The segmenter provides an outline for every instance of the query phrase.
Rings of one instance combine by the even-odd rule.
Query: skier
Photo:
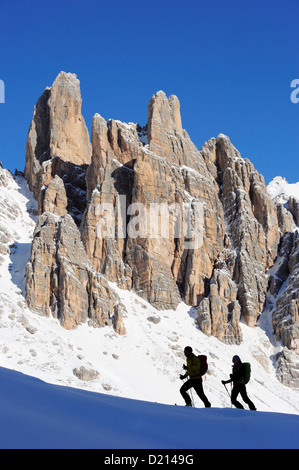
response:
[[[238,401],[237,402],[237,397],[240,392],[243,401],[249,406],[250,410],[256,410],[256,408],[252,401],[249,398],[247,394],[245,382],[245,368],[239,356],[235,355],[232,359],[233,363],[233,367],[232,374],[230,374],[230,380],[225,381],[223,380],[221,381],[223,385],[233,382],[233,387],[231,395],[231,402],[236,408],[240,408],[244,409],[243,405]]]
[[[184,353],[187,359],[187,365],[182,366],[186,371],[185,375],[180,374],[180,379],[183,380],[189,376],[189,378],[183,385],[180,389],[180,392],[185,401],[186,406],[192,406],[190,395],[186,392],[193,387],[201,400],[202,400],[206,407],[211,407],[211,404],[207,398],[203,390],[202,380],[200,372],[200,359],[193,354],[191,346],[185,346]]]

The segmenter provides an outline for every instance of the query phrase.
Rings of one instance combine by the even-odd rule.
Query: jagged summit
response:
[[[268,184],[267,189],[268,194],[274,199],[279,199],[282,203],[288,202],[289,198],[293,198],[299,200],[299,183],[291,184],[284,178],[279,176],[280,177],[276,177]]]
[[[32,120],[29,128],[26,147],[26,162],[24,172],[30,188],[39,203],[40,212],[43,212],[44,189],[49,186],[50,182],[55,175],[62,177],[67,173],[69,178],[71,168],[74,174],[70,177],[71,181],[66,181],[70,186],[74,180],[74,188],[84,189],[85,182],[80,181],[80,167],[85,171],[91,160],[91,145],[89,135],[81,110],[82,101],[80,90],[80,83],[75,74],[60,72],[51,87],[47,87],[35,105]]]
[[[161,90],[153,95],[148,104],[148,121],[145,128],[111,119],[107,122],[99,113],[93,116],[91,144],[81,112],[80,84],[75,75],[61,73],[37,102],[28,135],[25,174],[38,203],[40,217],[34,234],[31,257],[27,270],[26,286],[27,298],[31,309],[58,317],[66,328],[73,328],[85,320],[101,326],[110,324],[123,334],[125,329],[121,299],[112,293],[108,282],[115,283],[124,290],[132,290],[159,310],[176,309],[182,300],[197,311],[197,325],[203,332],[229,344],[242,344],[241,319],[253,328],[267,309],[271,311],[274,332],[288,351],[287,363],[291,364],[298,350],[298,289],[296,282],[298,243],[297,206],[290,202],[287,208],[269,195],[263,178],[248,159],[243,158],[227,136],[220,134],[206,142],[199,151],[182,126],[179,99],[173,94],[169,98]],[[282,272],[277,263],[282,257],[288,268]],[[280,287],[287,281],[290,285],[281,297]],[[288,311],[288,328],[284,328],[284,308]],[[299,378],[292,372],[288,383],[295,384]],[[295,293],[288,308],[291,292]]]

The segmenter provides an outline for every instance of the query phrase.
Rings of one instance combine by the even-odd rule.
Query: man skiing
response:
[[[222,385],[233,382],[233,387],[231,395],[231,402],[236,408],[240,408],[244,409],[243,405],[238,401],[237,402],[237,397],[240,392],[242,398],[245,403],[249,406],[250,410],[256,410],[256,408],[252,401],[249,398],[247,394],[245,382],[245,364],[243,364],[239,356],[235,355],[232,359],[233,363],[233,367],[232,374],[230,374],[230,380],[226,381],[222,380]]]
[[[187,365],[183,366],[186,371],[185,375],[180,374],[180,379],[183,380],[189,375],[189,378],[183,385],[180,389],[180,392],[185,401],[186,406],[192,406],[190,395],[186,392],[193,387],[201,400],[202,400],[206,407],[211,407],[211,405],[205,394],[203,390],[202,379],[200,372],[201,368],[200,363],[200,359],[193,354],[191,346],[185,346],[184,353],[187,359]]]

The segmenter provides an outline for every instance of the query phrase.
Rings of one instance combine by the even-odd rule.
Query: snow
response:
[[[258,326],[251,328],[242,323],[243,343],[239,346],[227,345],[202,333],[195,325],[196,311],[182,302],[176,310],[159,311],[132,292],[122,290],[110,283],[111,287],[118,293],[127,310],[124,320],[126,331],[124,336],[117,335],[111,327],[95,328],[83,324],[73,330],[64,330],[56,319],[43,317],[29,310],[24,299],[24,275],[34,229],[36,204],[22,176],[15,178],[0,169],[6,184],[0,186],[0,233],[4,225],[8,238],[7,247],[13,246],[0,263],[0,354],[1,400],[0,417],[0,448],[74,447],[129,448],[163,448],[298,447],[299,403],[299,391],[282,385],[276,377],[273,359],[282,346],[272,338],[271,321],[263,314]],[[182,384],[179,378],[184,361],[183,348],[190,344],[196,352],[208,355],[209,369],[203,383],[205,392],[213,407],[206,410],[197,396],[193,394],[196,409],[185,408],[179,390]],[[251,362],[252,378],[246,388],[258,411],[230,409],[230,399],[220,380],[228,378],[231,371],[231,358],[237,353],[244,362]],[[84,382],[74,375],[73,370],[82,367],[99,372],[98,379]],[[151,316],[159,319],[157,323],[151,322]]]
[[[299,200],[299,183],[291,184],[287,182],[285,178],[280,177],[276,177],[267,185],[267,191],[271,198],[277,200],[282,203],[288,202],[289,198],[292,197]]]
[[[0,398],[1,402],[0,421],[1,430],[0,445],[2,449],[16,448],[23,449],[89,449],[93,448],[104,449],[132,449],[228,449],[235,448],[274,449],[299,448],[299,416],[287,414],[255,412],[245,410],[212,408],[200,409],[154,403],[117,397],[60,386],[54,386],[20,373],[0,368]]]

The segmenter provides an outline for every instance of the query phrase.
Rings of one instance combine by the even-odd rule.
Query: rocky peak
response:
[[[178,99],[175,95],[171,95],[168,99],[163,91],[160,91],[153,95],[148,105],[148,112],[147,110],[148,120],[147,126],[149,150],[158,155],[166,158],[171,162],[183,165],[187,162],[184,149],[183,141],[186,134],[182,127],[182,123],[180,111],[180,103]]]
[[[86,169],[91,160],[91,144],[87,128],[81,112],[82,100],[80,90],[80,83],[75,74],[61,72],[57,77],[51,87],[46,89],[35,105],[33,116],[28,133],[26,148],[26,163],[24,173],[30,188],[38,201],[40,214],[44,213],[43,201],[49,199],[44,196],[50,183],[64,162],[69,165],[64,165],[63,176],[60,172],[60,177],[65,177],[72,180],[66,170],[67,167],[70,172],[78,172],[77,168]]]
[[[160,91],[153,95],[148,105],[148,124],[150,141],[153,135],[155,128],[163,128],[167,132],[175,132],[182,133],[182,124],[180,112],[180,103],[178,99],[175,95],[171,95],[168,99],[163,91]]]
[[[50,96],[48,102],[50,122],[49,121],[50,135],[50,158],[58,156],[64,161],[68,161],[76,165],[80,165],[89,164],[91,160],[91,146],[88,131],[83,117],[81,113],[81,108],[82,102],[80,90],[80,83],[75,74],[61,72],[55,80],[50,90]]]

